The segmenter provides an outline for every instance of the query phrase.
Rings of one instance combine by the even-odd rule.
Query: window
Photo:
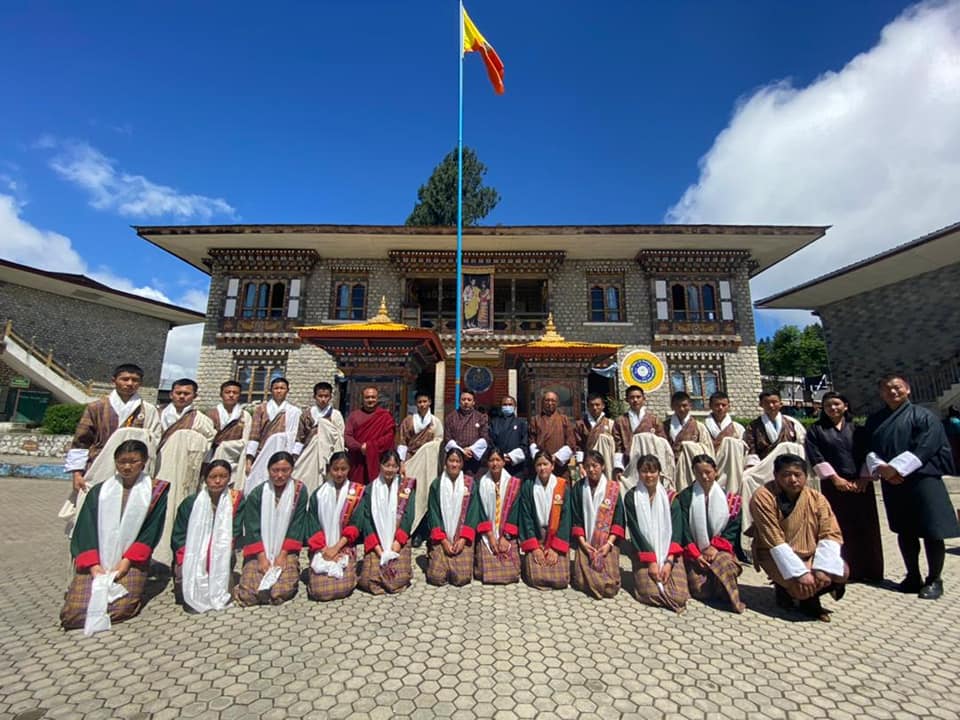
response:
[[[671,387],[671,392],[687,392],[691,397],[691,404],[694,409],[703,410],[708,408],[708,400],[711,395],[721,389],[720,372],[719,368],[705,367],[678,367],[671,369],[669,374]]]
[[[623,287],[622,278],[608,278],[597,277],[589,279],[590,322],[620,322],[624,320],[623,303]]]
[[[234,317],[236,313],[237,299],[239,292],[239,279],[235,278],[229,278],[227,285],[226,298],[224,306],[224,317]]]
[[[711,282],[673,283],[670,289],[669,310],[667,304],[665,281],[656,281],[655,288],[658,320],[672,320],[676,322],[713,322],[718,320],[717,285]],[[719,282],[720,290],[721,315],[723,320],[733,320],[732,302],[730,300],[730,284],[727,280]]]
[[[335,276],[333,284],[333,307],[332,318],[339,320],[361,320],[366,319],[367,289],[367,278],[358,276]]]
[[[241,316],[245,319],[283,318],[286,305],[287,293],[287,286],[285,281],[248,280],[243,285],[243,289],[240,295],[242,301]],[[228,283],[228,298],[225,313],[230,308],[230,286]]]
[[[235,376],[241,385],[241,402],[250,403],[263,401],[268,398],[270,381],[277,377],[281,377],[285,375],[286,356],[277,356],[275,357],[237,357],[235,363]]]

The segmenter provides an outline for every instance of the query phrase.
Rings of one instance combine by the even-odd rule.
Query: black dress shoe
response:
[[[846,584],[835,583],[831,586],[830,593],[835,601],[839,601],[844,597],[846,590]]]
[[[830,612],[822,607],[820,600],[818,596],[799,601],[798,606],[798,610],[804,615],[810,618],[818,620],[822,622],[831,622]]]
[[[924,585],[920,577],[912,577],[908,575],[902,582],[893,585],[894,589],[899,592],[909,594],[917,594],[924,586]]]
[[[926,583],[919,591],[919,598],[923,599],[934,600],[939,599],[943,594],[943,585],[942,580],[938,579]]]

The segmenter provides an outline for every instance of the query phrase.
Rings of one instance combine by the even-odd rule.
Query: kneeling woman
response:
[[[235,590],[236,601],[241,605],[280,604],[291,599],[296,595],[299,579],[299,556],[305,531],[307,492],[304,484],[292,478],[293,458],[289,452],[281,451],[272,455],[268,462],[268,480],[255,488],[245,500],[242,516],[244,543],[243,553],[244,561],[240,581]]]
[[[139,440],[127,440],[118,445],[114,453],[115,474],[90,490],[79,512],[71,541],[71,552],[77,571],[67,591],[60,615],[61,624],[66,629],[83,628],[86,635],[109,629],[112,622],[121,622],[135,616],[141,608],[148,572],[148,562],[161,536],[167,505],[168,483],[153,479],[144,472],[148,456],[147,446]]]
[[[358,508],[364,493],[364,485],[348,480],[350,466],[348,452],[340,451],[330,457],[326,479],[311,497],[307,515],[307,542],[311,556],[308,584],[308,595],[312,600],[327,601],[347,597],[355,588],[357,584],[355,545],[361,533],[356,523],[359,518]]]
[[[426,573],[427,582],[434,585],[446,585],[462,586],[471,582],[473,571],[474,544],[477,515],[474,493],[474,478],[463,473],[465,456],[459,448],[453,447],[446,453],[444,470],[430,488],[428,501],[429,543],[429,561]]]
[[[227,489],[232,473],[231,464],[224,460],[214,460],[207,468],[203,480],[205,488],[184,499],[178,508],[171,536],[171,546],[175,563],[174,568],[175,594],[194,612],[224,609],[230,602],[233,583],[234,543],[241,530],[241,505],[242,495],[239,490]]]
[[[534,458],[535,478],[522,486],[520,501],[520,527],[521,549],[525,552],[522,563],[524,578],[529,585],[537,589],[554,589],[565,588],[569,583],[569,565],[568,556],[571,521],[568,505],[568,481],[553,474],[554,462],[550,453],[540,450]]]
[[[521,478],[513,477],[505,471],[505,456],[503,451],[495,447],[489,451],[487,458],[488,472],[481,478],[477,489],[478,499],[478,516],[477,533],[483,539],[475,544],[475,578],[486,584],[506,584],[518,582],[520,577],[520,552],[518,540],[519,528],[520,495],[523,482]]]
[[[361,589],[376,595],[400,592],[410,585],[412,577],[412,557],[409,543],[415,512],[413,496],[417,480],[411,477],[399,478],[400,460],[396,451],[392,449],[383,452],[380,457],[380,474],[369,484],[360,506],[359,525],[365,538],[364,544],[365,552],[358,584]]]
[[[684,611],[689,594],[682,556],[683,550],[679,542],[679,528],[674,526],[670,499],[661,482],[661,466],[657,456],[643,455],[637,459],[639,482],[625,497],[625,513],[632,543],[636,554],[633,560],[634,593],[638,601],[654,606],[664,607],[679,613]]]
[[[740,597],[737,579],[743,570],[734,555],[741,533],[741,497],[732,493],[726,494],[717,482],[717,465],[709,455],[702,454],[691,459],[696,482],[678,494],[674,500],[674,522],[680,526],[680,542],[684,547],[685,565],[690,595],[698,600],[727,599],[735,612],[742,613],[746,608]]]
[[[624,507],[621,499],[619,482],[605,478],[603,457],[597,450],[590,450],[585,453],[583,464],[586,477],[574,486],[571,505],[572,536],[577,544],[573,565],[572,586],[598,599],[614,597],[620,589],[619,551],[616,545],[617,541],[625,537],[624,524]]]

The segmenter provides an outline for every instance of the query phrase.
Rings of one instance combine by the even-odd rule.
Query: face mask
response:
[[[501,406],[502,415],[509,417],[514,415],[515,411],[515,406]]]

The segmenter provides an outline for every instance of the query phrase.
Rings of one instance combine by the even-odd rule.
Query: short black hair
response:
[[[600,393],[590,393],[587,397],[587,403],[591,402],[594,400],[599,399],[606,402],[604,395]]]
[[[289,388],[289,383],[285,377],[279,376],[272,379],[270,383],[270,388],[279,383],[283,383],[285,385]]]
[[[198,384],[193,379],[187,378],[179,378],[181,379],[174,380],[171,386],[171,389],[184,386],[190,386],[193,390],[195,394],[198,390]]]
[[[691,399],[690,395],[684,391],[677,391],[672,394],[670,401],[671,406],[678,402],[686,401],[690,401]]]
[[[130,373],[138,375],[142,379],[144,375],[144,369],[138,365],[131,363],[125,363],[119,365],[114,368],[112,376],[114,379],[122,373]]]
[[[142,460],[146,461],[149,456],[147,445],[142,441],[134,439],[129,439],[120,443],[115,450],[113,456],[114,460],[118,459],[122,454],[131,453],[139,454]]]
[[[230,380],[223,382],[220,386],[220,390],[221,394],[227,387],[238,387],[242,392],[242,387],[241,383],[235,380]]]
[[[758,399],[761,405],[765,399],[775,396],[779,399],[781,398],[780,392],[776,390],[764,390],[759,394]]]
[[[645,392],[641,386],[637,385],[631,385],[626,388],[624,395],[625,397],[629,396],[631,392],[638,391],[641,395],[645,397]]]
[[[476,393],[472,390],[468,388],[461,388],[460,393],[461,397],[463,395],[469,395],[475,399],[476,397]]]
[[[333,387],[331,383],[324,381],[322,381],[315,384],[313,388],[313,395],[315,395],[321,390],[326,390],[332,393],[333,391]]]
[[[886,373],[878,379],[877,385],[881,388],[888,383],[896,379],[902,380],[907,386],[910,386],[910,382],[908,378],[906,378],[904,374],[898,373]]]
[[[800,467],[805,475],[808,471],[808,465],[806,460],[801,456],[789,453],[785,453],[778,456],[774,459],[774,474],[776,475],[782,469],[786,467]]]
[[[708,404],[712,403],[715,400],[728,400],[729,402],[729,397],[727,393],[722,391],[717,391],[710,395],[708,400]]]

